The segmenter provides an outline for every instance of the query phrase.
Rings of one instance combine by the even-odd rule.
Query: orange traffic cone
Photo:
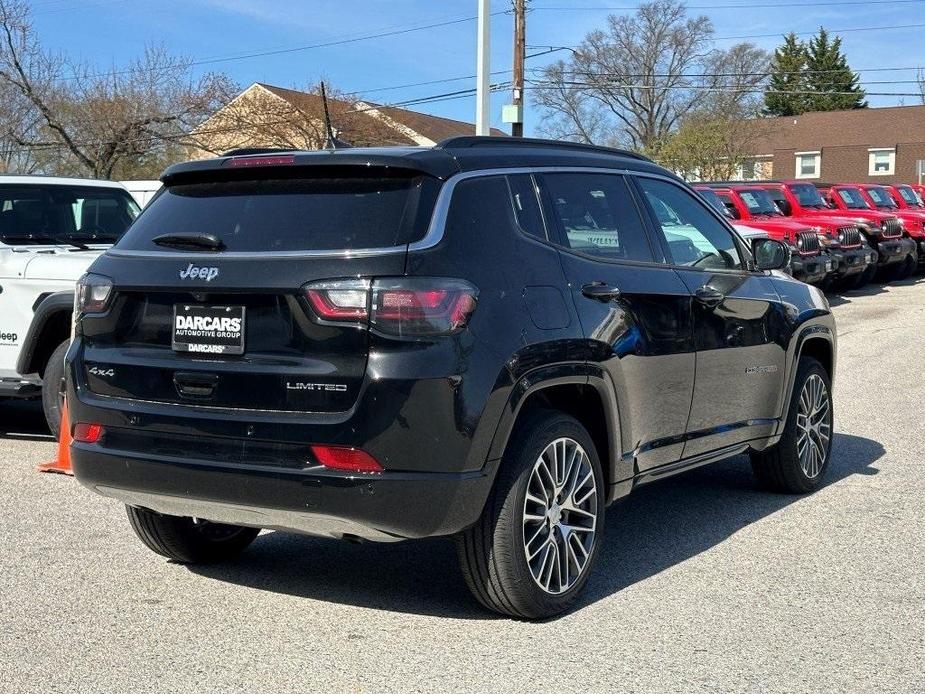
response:
[[[70,460],[69,448],[72,440],[67,409],[66,399],[62,400],[59,442],[57,456],[56,460],[39,465],[37,469],[40,472],[51,472],[69,475],[73,475]]]

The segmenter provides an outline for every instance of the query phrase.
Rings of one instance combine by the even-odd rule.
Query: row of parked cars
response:
[[[774,238],[787,244],[791,250],[790,271],[795,278],[828,289],[857,289],[875,278],[886,281],[903,279],[925,266],[925,186],[908,184],[883,185],[866,183],[848,184],[813,183],[795,180],[787,181],[714,182],[694,186],[699,194],[730,220],[743,236],[753,238]]]

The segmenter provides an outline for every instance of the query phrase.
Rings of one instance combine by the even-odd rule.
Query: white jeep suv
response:
[[[57,435],[60,416],[59,386],[63,372],[63,357],[69,343],[75,281],[81,277],[93,260],[121,236],[141,209],[124,187],[116,182],[56,177],[0,175],[0,398],[42,398],[46,418],[53,433]]]

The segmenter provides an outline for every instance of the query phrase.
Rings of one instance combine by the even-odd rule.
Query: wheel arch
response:
[[[49,358],[56,347],[70,336],[74,299],[74,292],[55,292],[47,295],[36,304],[34,311],[33,318],[25,337],[17,362],[17,372],[22,375],[34,373],[42,373]]]
[[[799,366],[800,359],[804,357],[811,357],[819,361],[827,373],[834,390],[834,380],[837,358],[835,330],[824,324],[812,324],[804,327],[797,335],[792,353],[792,358],[789,367],[783,401],[783,406],[775,438],[782,433],[789,414],[794,386]]]
[[[607,503],[614,499],[614,485],[632,476],[632,469],[625,471],[626,463],[622,460],[619,424],[619,411],[614,388],[607,375],[588,363],[568,363],[542,367],[519,379],[515,385],[491,443],[489,460],[500,460],[519,421],[535,409],[542,408],[560,411],[574,417],[588,430],[600,459],[607,489]]]

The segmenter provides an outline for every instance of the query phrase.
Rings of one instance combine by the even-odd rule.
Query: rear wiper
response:
[[[157,245],[189,250],[204,251],[221,251],[225,249],[225,244],[216,236],[212,234],[192,233],[188,234],[165,234],[153,238],[152,242]]]
[[[84,244],[78,242],[67,238],[61,238],[45,235],[24,235],[22,236],[4,236],[3,240],[9,242],[31,242],[39,244],[42,243],[56,245],[70,245],[81,250],[89,250],[89,247]]]

